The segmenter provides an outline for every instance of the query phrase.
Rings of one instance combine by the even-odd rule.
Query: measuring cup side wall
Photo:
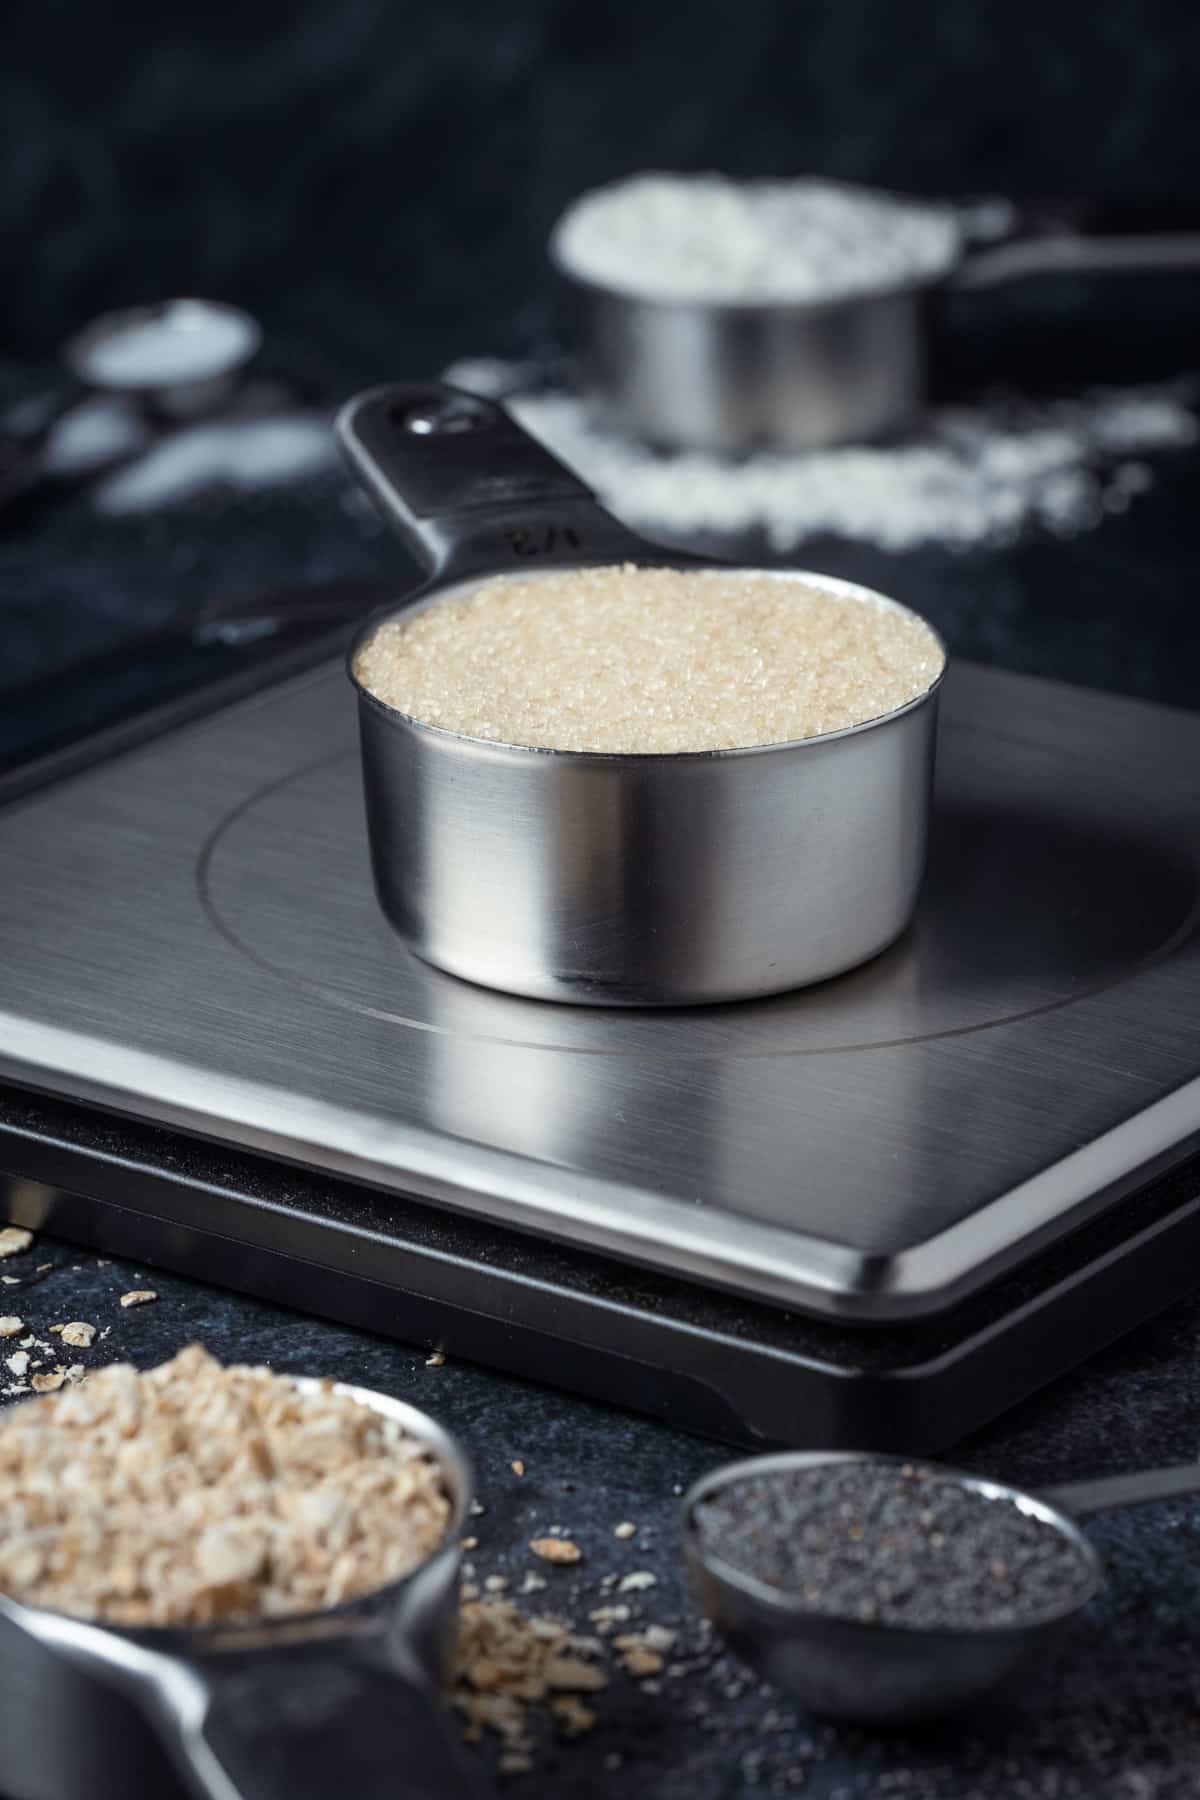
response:
[[[824,1716],[880,1726],[905,1724],[964,1708],[1010,1681],[1035,1652],[1043,1655],[1066,1628],[1066,1620],[1053,1627],[1014,1628],[975,1634],[950,1630],[910,1632],[763,1606],[750,1594],[724,1581],[707,1566],[693,1545],[685,1543],[685,1556],[699,1604],[735,1652],[773,1684]]]
[[[769,994],[823,979],[865,960],[899,936],[912,916],[924,864],[936,721],[936,693],[862,731],[747,753],[682,756],[590,756],[493,745],[422,727],[360,695],[360,721],[369,839],[382,910],[419,955],[459,976],[531,997],[599,1004],[696,1004]]]
[[[660,448],[736,455],[754,449],[802,451],[885,436],[910,423],[923,409],[927,395],[926,288],[921,286],[823,304],[711,305],[643,300],[566,278],[585,380],[600,409],[621,429]]]

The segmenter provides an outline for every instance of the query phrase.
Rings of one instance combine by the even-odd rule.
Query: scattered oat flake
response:
[[[573,1738],[594,1729],[598,1716],[574,1694],[560,1694],[550,1702],[550,1708],[566,1738]]]
[[[8,1338],[17,1336],[25,1329],[24,1323],[20,1318],[13,1316],[0,1317],[0,1338]]]
[[[621,1654],[623,1665],[628,1673],[635,1677],[655,1676],[664,1669],[664,1657],[662,1653],[674,1644],[674,1634],[662,1628],[652,1626],[643,1631],[627,1633],[613,1639],[615,1647]]]
[[[29,1249],[34,1240],[33,1233],[21,1227],[9,1226],[0,1229],[0,1259],[6,1259]]]
[[[533,1571],[529,1571],[525,1574],[520,1591],[524,1594],[529,1594],[540,1591],[545,1590],[548,1584],[545,1578]]]
[[[63,1343],[75,1348],[90,1348],[95,1339],[97,1328],[92,1324],[81,1321],[72,1321],[59,1328]]]
[[[526,1616],[509,1600],[469,1601],[462,1609],[452,1697],[454,1706],[464,1717],[464,1737],[476,1743],[487,1730],[501,1739],[501,1769],[514,1774],[533,1767],[534,1741],[531,1728],[539,1711],[550,1714],[564,1738],[571,1739],[593,1728],[596,1716],[578,1695],[601,1691],[609,1681],[605,1670],[591,1659],[596,1641],[577,1637],[563,1620]]]
[[[158,1297],[156,1291],[147,1289],[128,1291],[120,1297],[120,1304],[123,1309],[142,1305],[155,1301]]]
[[[76,1363],[67,1367],[64,1372],[66,1382],[74,1385],[82,1381],[85,1377],[87,1372],[84,1365]]]
[[[531,1540],[529,1547],[538,1557],[547,1562],[562,1564],[574,1564],[581,1560],[582,1552],[577,1544],[569,1539],[548,1536]]]
[[[637,1525],[630,1521],[623,1521],[615,1526],[613,1534],[617,1539],[624,1540],[631,1539],[636,1534]]]
[[[20,1278],[8,1275],[0,1276],[0,1284],[8,1286],[14,1286],[21,1285]]]
[[[9,1370],[14,1376],[22,1377],[28,1372],[30,1360],[28,1350],[17,1350],[5,1359],[6,1365]]]
[[[523,1477],[525,1473],[525,1464],[523,1460],[519,1459],[514,1459],[510,1465],[514,1474],[519,1477]]]
[[[461,1548],[466,1551],[477,1549],[479,1541],[476,1536],[471,1535],[460,1539]]]
[[[495,1593],[502,1592],[508,1587],[508,1578],[497,1573],[486,1577],[484,1584],[485,1590]]]
[[[622,1578],[617,1585],[618,1592],[632,1592],[645,1590],[657,1585],[657,1578],[652,1572],[643,1570],[632,1572]]]
[[[51,1393],[62,1387],[66,1378],[64,1370],[59,1369],[45,1374],[33,1374],[31,1378],[31,1386],[36,1393]]]
[[[592,1610],[588,1615],[590,1620],[601,1634],[608,1634],[616,1624],[627,1622],[631,1617],[631,1608],[624,1604],[606,1604]]]
[[[428,1367],[438,1368],[444,1366],[446,1361],[446,1357],[442,1351],[437,1350],[425,1359],[425,1366]]]

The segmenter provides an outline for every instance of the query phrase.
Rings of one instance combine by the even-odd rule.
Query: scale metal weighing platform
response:
[[[614,1401],[731,1441],[939,1450],[1194,1287],[1200,1250],[1200,934],[1195,933],[1200,832],[1200,717],[960,664],[944,690],[931,864],[914,928],[875,963],[817,988],[755,1004],[648,1012],[569,1008],[495,995],[434,971],[409,955],[378,912],[370,886],[351,694],[331,640],[311,667],[266,664],[238,699],[214,687],[148,725],[49,765],[0,808],[0,1209],[6,1219]]]

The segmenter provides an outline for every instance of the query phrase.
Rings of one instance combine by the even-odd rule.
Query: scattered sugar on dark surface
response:
[[[1007,1626],[1073,1607],[1093,1586],[1090,1562],[1073,1542],[1052,1525],[1005,1497],[991,1497],[938,1472],[909,1464],[850,1462],[777,1470],[730,1484],[695,1509],[701,1543],[732,1567],[792,1596],[810,1611],[826,1616],[910,1627],[972,1629]]]

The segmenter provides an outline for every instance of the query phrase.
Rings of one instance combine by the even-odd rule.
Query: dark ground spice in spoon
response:
[[[1093,1573],[1085,1553],[1058,1529],[1005,1497],[991,1498],[949,1476],[915,1466],[865,1461],[776,1470],[729,1484],[696,1506],[694,1517],[701,1545],[732,1568],[780,1590],[808,1610],[825,1616],[919,1628],[984,1629],[1018,1624],[1079,1604],[1093,1584]]]

